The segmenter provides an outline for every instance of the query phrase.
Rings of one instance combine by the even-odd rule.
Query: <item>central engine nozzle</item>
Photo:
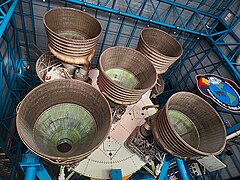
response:
[[[107,49],[101,54],[100,59],[99,65],[100,69],[98,80],[99,87],[106,97],[112,101],[118,104],[127,105],[133,104],[140,100],[143,94],[152,88],[155,84],[157,80],[157,74],[155,69],[151,62],[147,58],[137,51],[133,49],[125,47],[121,47],[115,46],[117,47],[112,47]]]

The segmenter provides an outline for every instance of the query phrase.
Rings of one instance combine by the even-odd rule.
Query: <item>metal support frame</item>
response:
[[[155,178],[151,175],[139,173],[134,174],[133,176],[128,179],[131,180],[153,180],[155,179],[160,180],[164,180],[169,179],[168,174],[168,170],[171,164],[175,162],[177,165],[178,170],[181,178],[183,180],[187,180],[191,179],[188,171],[184,161],[182,159],[176,158],[168,154],[167,154],[162,163],[162,165],[160,171],[160,175],[156,178]]]
[[[1,20],[0,21],[0,36],[1,38],[3,34],[12,16],[16,6],[18,2],[18,0],[8,0],[4,2],[0,5],[0,10],[1,16],[0,14],[0,19],[3,19]],[[8,12],[6,14],[3,10],[2,7],[6,6],[7,5],[8,5],[11,4],[9,10],[8,8]]]
[[[122,180],[122,173],[121,169],[114,169],[112,170],[111,171],[111,176],[110,174],[111,180]]]
[[[18,162],[20,156],[22,144],[17,135],[16,135],[14,122],[15,120],[15,109],[16,105],[19,100],[19,93],[13,90],[17,85],[16,79],[17,79],[18,68],[21,63],[19,60],[20,59],[20,55],[18,37],[17,30],[15,29],[13,17],[14,10],[18,4],[18,0],[9,0],[0,4],[0,67],[0,95],[1,93],[0,107],[1,111],[0,112],[0,152],[4,155],[6,159],[9,159],[9,163],[5,162],[4,167],[10,172],[9,176],[4,178],[11,179],[15,179],[15,175],[17,170],[19,169]]]
[[[159,0],[158,5],[155,5],[152,0],[149,0],[149,5],[154,10],[153,14],[156,14],[157,18],[155,19],[147,18],[140,14],[140,9],[145,7],[147,1],[143,1],[142,4],[140,3],[136,11],[134,11],[130,1],[125,1],[127,9],[124,11],[118,10],[113,7],[109,8],[110,1],[106,1],[104,4],[101,0],[94,4],[87,1],[67,0],[65,1],[96,9],[119,15],[126,17],[130,17],[135,19],[154,24],[186,32],[197,35],[203,36],[210,40],[215,48],[214,50],[219,56],[223,57],[229,67],[233,71],[233,75],[238,83],[240,82],[239,79],[240,75],[238,71],[236,70],[235,65],[231,62],[231,58],[226,57],[220,48],[219,49],[219,44],[212,39],[213,36],[222,35],[226,33],[231,33],[233,29],[239,20],[237,20],[230,28],[223,22],[221,18],[222,14],[220,16],[216,16],[209,13],[203,12],[196,9],[185,6],[178,3],[164,0]],[[168,14],[172,11],[176,12],[178,17],[177,19],[180,19],[180,24],[176,25],[176,20],[174,24],[167,23],[165,18],[161,17],[158,13],[159,3],[161,3],[165,5],[169,5]],[[184,21],[182,17],[183,11],[188,11],[192,13],[192,17],[196,16],[199,21],[199,25],[201,25],[201,31],[188,28],[188,26]],[[216,22],[222,22],[227,29],[220,32],[215,33],[206,27],[206,23],[204,20],[205,17],[212,19]],[[234,1],[231,1],[226,8],[225,12],[232,5]],[[188,23],[193,21],[189,19]]]
[[[159,175],[158,180],[164,180],[167,176],[168,178],[167,173],[168,169],[171,163],[174,163],[172,162],[176,161],[179,172],[182,180],[189,180],[189,176],[190,177],[186,169],[186,167],[184,161],[182,159],[176,158],[170,155],[167,155],[164,160],[161,170],[160,177]]]
[[[240,122],[231,127],[227,129],[227,133],[228,135],[240,129]]]
[[[220,16],[216,16],[209,13],[204,12],[174,2],[162,0],[158,1],[160,3],[169,5],[169,9],[168,14],[171,11],[175,11],[179,17],[176,19],[180,19],[182,25],[176,25],[176,20],[173,25],[165,22],[166,18],[165,19],[161,18],[157,11],[159,6],[159,4],[155,6],[152,0],[149,1],[150,6],[153,8],[154,12],[153,14],[157,14],[157,20],[153,19],[147,18],[140,14],[140,9],[145,7],[147,1],[143,1],[134,13],[133,8],[130,1],[125,1],[127,7],[126,11],[116,10],[113,5],[112,8],[109,8],[110,0],[104,3],[100,0],[96,4],[85,1],[70,0],[66,0],[66,2],[69,2],[96,9],[120,15],[126,17],[130,17],[139,20],[154,24],[159,25],[173,29],[177,29],[177,30],[203,36],[210,40],[215,48],[214,50],[219,56],[223,56],[224,59],[227,63],[229,67],[233,72],[233,76],[235,77],[237,82],[239,83],[239,79],[240,75],[236,69],[234,65],[229,58],[225,56],[221,49],[220,49],[218,44],[211,37],[218,35],[232,32],[232,30],[238,21],[235,22],[233,26],[229,27],[224,23],[226,30],[219,32],[215,33],[210,30],[212,29],[207,29],[206,26],[207,23],[204,23],[204,18],[206,17],[214,19],[215,22],[222,22],[221,18],[222,14]],[[196,14],[199,20],[199,24],[202,26],[201,30],[204,30],[200,32],[195,30],[189,29],[181,16],[184,10],[192,12],[192,18]],[[225,12],[231,6],[234,1],[231,1],[226,8]],[[182,9],[180,14],[178,9]]]
[[[20,164],[21,169],[22,169],[25,174],[25,180],[35,180],[37,176],[40,180],[51,180],[51,178],[44,166],[40,161],[40,157],[33,153],[32,151],[28,150],[27,150],[25,154],[23,154],[22,158],[22,162]]]
[[[208,17],[217,20],[219,16],[215,16],[211,14],[204,12],[179,4],[178,3],[165,0],[161,0],[158,2],[164,5],[168,5],[169,7],[168,13],[171,11],[176,12],[181,22],[180,24],[176,24],[176,22],[173,24],[167,23],[165,18],[163,18],[163,15],[166,17],[165,14],[159,15],[158,11],[161,6],[157,5],[151,0],[148,2],[153,11],[153,15],[156,14],[157,18],[153,18],[145,17],[144,16],[139,14],[140,11],[143,10],[146,3],[146,1],[142,1],[136,11],[134,11],[130,1],[129,0],[125,0],[126,6],[129,11],[127,10],[120,11],[119,9],[109,8],[109,4],[113,3],[110,1],[106,1],[104,4],[103,0],[100,0],[94,4],[93,2],[84,1],[72,0],[66,0],[66,2],[69,2],[96,9],[123,16],[132,18],[146,22],[159,25],[170,28],[179,30],[193,34],[208,37],[209,35],[208,31],[205,26],[204,22],[201,16],[200,15]],[[200,32],[192,29],[188,27],[181,16],[184,10],[186,10],[192,12],[193,14],[197,14],[199,23],[202,27]],[[178,9],[180,9],[181,13],[180,14]],[[113,1],[114,4],[117,1]]]

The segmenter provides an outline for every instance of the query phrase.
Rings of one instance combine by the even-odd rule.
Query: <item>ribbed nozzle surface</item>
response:
[[[173,64],[176,60],[180,58],[183,52],[182,48],[178,41],[164,31],[154,28],[147,28],[142,31],[139,39],[138,44],[137,50],[146,56],[153,64],[156,69],[158,74],[160,74],[165,73],[170,65]]]
[[[23,100],[17,112],[16,124],[18,133],[24,144],[39,156],[54,164],[63,165],[76,163],[90,155],[105,139],[110,129],[112,123],[110,107],[105,97],[100,92],[90,85],[84,82],[75,80],[54,80],[47,83],[44,83],[32,90]]]
[[[133,49],[125,47],[114,47],[106,49],[101,55],[99,65],[100,71],[98,79],[98,84],[100,89],[106,96],[108,98],[116,103],[121,104],[128,105],[133,104],[140,100],[143,94],[152,88],[155,84],[157,80],[157,76],[155,68],[152,64],[147,58],[137,51]]]
[[[48,39],[48,45],[51,52],[57,57],[63,61],[70,63],[77,64],[85,64],[89,63],[93,57],[95,53],[96,46],[99,39],[102,31],[100,23],[96,19],[85,12],[76,9],[70,8],[63,7],[59,8],[56,8],[49,11],[45,14],[43,20],[45,28],[47,33]]]
[[[200,97],[194,94],[187,92],[178,92],[171,96],[162,110],[158,114],[157,118],[152,121],[152,132],[156,141],[159,145],[161,147],[169,153],[175,156],[182,158],[186,158],[203,156],[216,155],[220,154],[223,150],[225,146],[226,142],[226,130],[221,118],[220,117],[213,107]]]

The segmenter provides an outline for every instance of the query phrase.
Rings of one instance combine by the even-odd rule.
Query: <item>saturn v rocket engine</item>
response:
[[[161,74],[165,73],[172,64],[176,61],[182,56],[183,52],[182,48],[180,44],[177,40],[167,33],[161,30],[154,28],[146,28],[141,31],[140,37],[138,43],[137,50],[147,57],[152,63],[156,69],[156,70],[158,74],[158,81],[157,83],[152,90],[151,97],[151,98],[155,98],[163,92],[164,87],[164,83]]]
[[[167,152],[171,155],[185,159],[211,155],[216,155],[223,151],[226,141],[226,131],[221,119],[215,110],[205,101],[201,98],[191,93],[185,92],[179,92],[170,97],[163,109],[152,116],[147,118],[145,123],[141,126],[136,128],[129,137],[125,143],[128,148],[139,155],[143,160],[147,161],[154,159],[162,160],[162,153]],[[170,65],[180,58],[183,53],[182,47],[178,41],[165,32],[155,28],[146,28],[141,33],[138,43],[137,50],[147,57],[153,64],[159,76],[158,81],[161,82],[161,74],[165,73]],[[156,85],[153,89],[152,98],[158,95],[162,92],[158,90],[161,86]]]
[[[226,142],[226,130],[222,120],[213,107],[200,97],[194,94],[187,92],[178,92],[171,96],[162,110],[159,111],[154,115],[147,118],[145,123],[141,126],[136,128],[129,137],[124,145],[134,152],[138,154],[141,158],[147,162],[154,159],[157,159],[161,161],[162,153],[166,152],[176,157],[185,159],[194,158],[198,158],[203,156],[216,155],[220,154],[224,149]]]
[[[47,81],[55,79],[79,79],[85,81],[89,81],[88,73],[91,63],[96,51],[96,46],[101,35],[102,31],[100,23],[93,17],[86,13],[77,9],[69,8],[63,7],[65,8],[55,8],[49,11],[44,15],[43,22],[47,33],[48,41],[48,46],[51,52],[44,53],[38,60],[36,64],[36,70],[39,77],[43,81]]]
[[[100,92],[89,84],[81,81],[89,82],[88,72],[96,50],[96,46],[102,31],[100,23],[94,18],[84,12],[70,8],[56,8],[47,12],[44,17],[44,24],[48,38],[48,46],[50,51],[40,56],[36,64],[36,70],[41,81],[50,81],[35,88],[25,97],[17,110],[17,129],[20,137],[26,146],[38,155],[54,164],[67,165],[81,161],[95,151],[106,138],[113,122],[119,121],[126,110],[127,106],[137,103],[147,91],[152,89],[154,97],[162,92],[164,83],[160,75],[166,71],[170,65],[183,55],[181,45],[173,38],[166,33],[153,28],[143,29],[138,44],[137,50],[118,46],[109,48],[101,54],[99,64],[99,75],[97,81]],[[189,158],[219,154],[224,148],[226,141],[226,131],[221,119],[214,109],[203,99],[191,93],[179,92],[170,97],[163,109],[146,119],[145,123],[135,129],[125,142],[125,146],[147,162],[152,159],[162,160],[162,153],[167,152],[177,157],[184,158]]]
[[[100,59],[99,65],[100,69],[98,80],[98,85],[100,90],[107,98],[111,103],[113,111],[113,122],[120,120],[122,114],[124,114],[127,105],[133,104],[139,101],[144,94],[154,86],[157,80],[157,76],[155,68],[152,64],[147,58],[137,51],[133,49],[125,47],[120,47],[116,46],[118,47],[113,47],[106,50],[101,54]]]
[[[179,42],[167,33],[161,30],[154,28],[147,28],[143,30],[142,29],[138,43],[137,50],[146,56],[153,64],[156,69],[158,74],[162,74],[166,72],[169,66],[172,64],[182,56],[183,51],[181,46]]]
[[[76,163],[85,158],[99,146],[105,139],[111,127],[112,121],[110,108],[108,103],[104,96],[96,89],[87,83],[76,80],[54,80],[47,83],[42,84],[31,91],[22,101],[17,111],[17,116],[16,120],[17,128],[20,137],[26,146],[35,153],[41,157],[52,163],[60,165],[64,165]]]

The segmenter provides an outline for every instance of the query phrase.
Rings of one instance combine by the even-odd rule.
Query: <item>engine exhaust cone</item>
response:
[[[47,33],[48,39],[48,45],[51,52],[58,58],[68,63],[79,64],[90,64],[94,56],[97,43],[101,35],[102,31],[100,23],[96,19],[85,12],[73,8],[59,7],[61,8],[56,8],[49,11],[44,15],[43,22]]]
[[[104,94],[107,98],[114,102],[118,104],[127,105],[133,104],[140,100],[143,94],[152,88],[155,84],[157,80],[157,74],[155,69],[151,62],[147,58],[137,51],[133,49],[125,47],[111,47],[106,50],[101,54],[100,59],[99,65],[100,69],[98,80],[98,84],[99,88]]]
[[[53,80],[48,83],[44,83],[31,91],[23,100],[17,111],[16,125],[20,137],[26,146],[38,155],[54,164],[63,165],[76,163],[85,158],[99,146],[105,139],[111,127],[112,121],[110,107],[105,97],[92,86],[84,82],[76,80]]]
[[[162,74],[166,72],[169,66],[175,62],[176,60],[180,58],[183,52],[182,48],[178,41],[167,33],[161,30],[154,28],[147,28],[142,31],[139,39],[138,44],[137,50],[146,56],[153,64],[156,69],[158,74]]]
[[[155,140],[160,147],[169,153],[177,157],[184,158],[196,157],[203,156],[216,155],[220,154],[223,150],[225,146],[226,142],[226,130],[224,125],[220,117],[213,107],[202,98],[194,94],[187,92],[178,92],[171,96],[162,110],[158,114],[155,119],[152,120],[151,125],[152,132]]]

